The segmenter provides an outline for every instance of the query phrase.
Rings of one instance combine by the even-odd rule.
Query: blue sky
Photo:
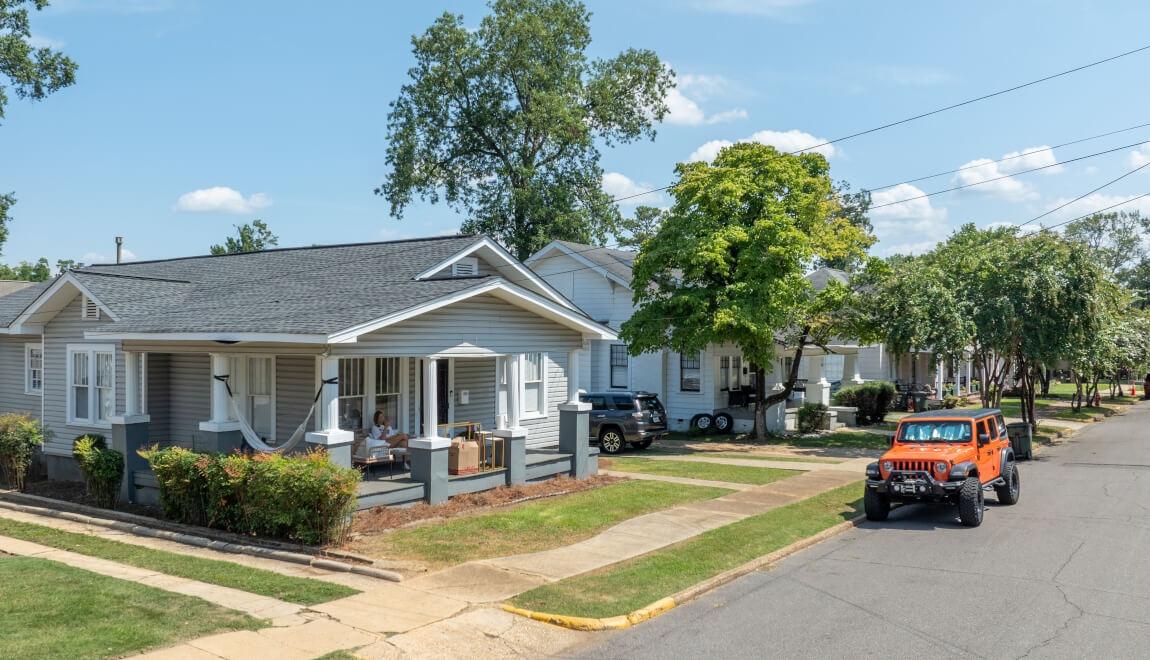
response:
[[[0,132],[0,189],[19,196],[3,261],[42,257],[101,261],[113,254],[113,236],[124,235],[129,252],[140,260],[203,253],[237,224],[263,217],[287,246],[389,239],[451,232],[461,219],[447,206],[415,205],[398,221],[372,190],[384,176],[386,113],[411,64],[409,39],[445,10],[462,13],[473,24],[487,11],[482,2],[297,2],[189,0],[59,0],[32,19],[37,40],[62,46],[80,65],[77,84],[35,105],[13,99]],[[627,47],[652,48],[678,72],[680,85],[656,140],[603,150],[608,192],[623,194],[668,184],[676,162],[713,151],[723,141],[753,139],[798,148],[1073,67],[1149,43],[1150,5],[1140,2],[973,1],[961,3],[825,0],[637,0],[592,3],[593,56],[610,56]],[[1025,90],[833,146],[833,177],[872,188],[1017,152],[1148,122],[1150,51]],[[927,248],[963,222],[1021,222],[1150,160],[1150,148],[1119,152],[988,185],[874,211],[879,254]],[[1010,171],[1150,139],[1147,128],[1073,146],[914,184],[928,192]],[[1150,190],[1150,168],[1046,219],[1055,222]],[[879,204],[916,194],[900,187],[876,194]],[[668,204],[667,197],[653,195],[635,202]]]

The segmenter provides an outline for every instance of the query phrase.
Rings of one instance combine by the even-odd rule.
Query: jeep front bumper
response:
[[[930,473],[922,471],[893,471],[887,479],[879,479],[867,478],[866,487],[875,491],[895,498],[908,499],[939,498],[947,497],[957,494],[962,485],[962,481],[940,481],[934,478]]]

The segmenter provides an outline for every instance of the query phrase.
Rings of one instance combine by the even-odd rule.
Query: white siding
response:
[[[123,354],[119,342],[103,342],[86,340],[83,335],[85,330],[107,323],[107,319],[99,320],[81,320],[80,294],[78,295],[45,326],[44,353],[45,382],[44,387],[44,422],[53,434],[44,447],[44,453],[71,456],[74,437],[87,433],[110,434],[110,429],[67,424],[67,345],[72,344],[107,344],[115,347],[115,410],[118,415],[124,410],[124,367]]]
[[[697,414],[714,412],[716,356],[713,347],[709,347],[701,353],[701,382],[700,393],[680,391],[680,353],[669,351],[667,363],[667,392],[664,401],[669,420],[669,426],[674,430],[687,430],[691,418]]]
[[[492,296],[482,295],[462,301],[360,337],[355,343],[332,345],[332,355],[425,356],[429,355],[486,357],[502,354],[538,351],[569,351],[582,345],[581,335],[554,322]]]
[[[12,336],[0,336],[0,413],[25,413],[39,419],[41,415],[41,397],[37,395],[25,395],[26,376],[25,349],[26,344],[40,344],[40,336]]]
[[[631,290],[606,277],[596,270],[587,267],[585,263],[563,254],[554,251],[532,264],[531,268],[539,275],[593,319],[602,322],[617,330],[622,322],[628,319],[633,313]]]

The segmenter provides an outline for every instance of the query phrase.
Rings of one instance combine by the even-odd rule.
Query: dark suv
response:
[[[667,433],[666,413],[656,394],[644,392],[592,392],[580,395],[581,400],[593,404],[590,416],[590,435],[593,440],[598,440],[601,452],[608,454],[618,454],[628,442],[637,449],[647,449],[656,440]]]

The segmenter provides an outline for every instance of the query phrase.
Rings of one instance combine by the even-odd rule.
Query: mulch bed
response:
[[[384,532],[403,527],[467,515],[476,515],[523,502],[585,491],[619,482],[621,478],[602,475],[597,475],[584,480],[577,480],[563,475],[546,481],[516,486],[505,486],[477,493],[455,496],[445,503],[434,505],[420,503],[405,507],[380,507],[356,513],[352,528],[352,535]]]
[[[29,494],[88,506],[97,507],[95,501],[87,495],[85,485],[79,482],[46,480],[26,482],[25,493]],[[159,519],[164,519],[162,512],[158,507],[126,503],[118,503],[114,510]]]

